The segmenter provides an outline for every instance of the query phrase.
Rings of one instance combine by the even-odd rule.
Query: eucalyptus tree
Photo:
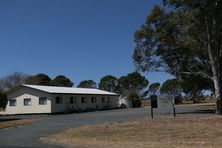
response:
[[[117,92],[117,86],[118,82],[117,78],[111,75],[107,75],[105,76],[100,79],[99,88],[99,89],[104,90],[111,92]]]
[[[81,81],[77,87],[82,88],[97,88],[96,82],[95,82],[92,80],[85,80]]]
[[[51,82],[51,85],[54,86],[59,86],[68,87],[72,87],[74,83],[68,78],[66,76],[62,75],[60,75],[56,76]]]
[[[214,88],[214,95],[217,106],[217,113],[222,114],[222,47],[222,0],[164,0],[162,5],[155,5],[151,13],[147,18],[146,22],[136,31],[135,36],[136,47],[134,51],[133,58],[137,68],[143,71],[165,71],[179,78],[185,75],[191,75],[203,78],[204,79],[212,81]]]
[[[51,84],[51,78],[47,75],[43,73],[40,73],[33,76],[30,76],[27,78],[25,83],[27,84],[40,85],[50,86]]]
[[[157,95],[157,94],[159,91],[161,85],[159,85],[161,84],[157,82],[155,83],[150,84],[149,89],[148,91],[150,95]]]
[[[136,93],[141,97],[145,95],[146,95],[147,91],[146,89],[147,89],[149,82],[146,78],[139,73],[137,72],[134,72],[130,73],[125,76],[120,77],[118,80],[118,87],[117,85],[119,93],[123,95],[123,96],[127,96],[132,92]]]

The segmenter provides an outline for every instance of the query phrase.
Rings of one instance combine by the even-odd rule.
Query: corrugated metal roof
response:
[[[107,91],[100,90],[98,89],[84,88],[80,88],[68,87],[64,87],[50,86],[34,85],[30,85],[22,84],[22,86],[23,86],[35,89],[46,92],[50,93],[61,94],[87,94],[104,95],[117,95],[119,94],[109,92]]]

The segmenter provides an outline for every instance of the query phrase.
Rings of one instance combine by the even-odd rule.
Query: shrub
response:
[[[181,97],[175,97],[175,104],[182,104],[183,98]]]
[[[129,95],[129,99],[133,100],[132,101],[132,107],[134,108],[141,107],[142,103],[137,93],[135,92],[131,92]]]
[[[5,92],[1,92],[0,90],[0,110],[4,110],[7,104],[7,94]]]

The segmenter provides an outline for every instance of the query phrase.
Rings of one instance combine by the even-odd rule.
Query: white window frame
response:
[[[23,105],[26,106],[31,106],[32,105],[31,98],[25,98],[23,101]],[[26,102],[27,101],[29,102]]]
[[[10,99],[9,102],[9,106],[14,107],[17,105],[17,100],[15,99]]]
[[[39,97],[39,105],[47,105],[47,97]]]

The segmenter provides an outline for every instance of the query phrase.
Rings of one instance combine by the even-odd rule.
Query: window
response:
[[[96,103],[96,97],[91,97],[91,103]]]
[[[86,101],[85,97],[81,97],[81,103],[86,103]]]
[[[61,97],[56,97],[56,104],[62,104],[63,102],[63,98]]]
[[[72,104],[76,103],[76,97],[70,97],[70,104]]]
[[[105,98],[103,96],[102,98],[102,102],[104,103],[105,102]]]
[[[39,100],[39,105],[46,105],[47,103],[47,98],[45,97],[40,97]]]
[[[24,106],[31,106],[31,98],[27,98],[25,99],[24,100]]]
[[[14,99],[10,100],[9,101],[9,106],[16,106],[16,100]]]

